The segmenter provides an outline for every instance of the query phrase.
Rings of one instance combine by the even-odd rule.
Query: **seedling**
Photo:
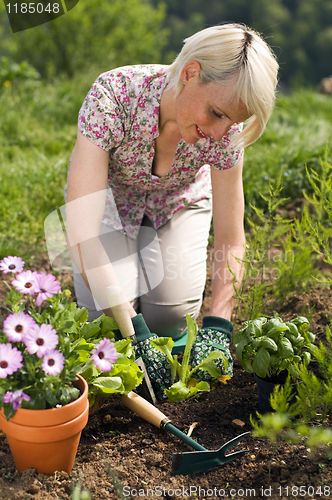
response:
[[[227,367],[227,360],[224,354],[218,350],[212,352],[199,364],[195,368],[191,369],[189,365],[190,354],[197,336],[198,328],[197,324],[190,315],[186,315],[188,333],[188,337],[181,365],[179,362],[177,355],[172,355],[172,351],[174,344],[173,338],[167,337],[161,337],[157,339],[150,340],[151,344],[157,349],[166,355],[170,365],[173,385],[165,390],[165,394],[170,401],[176,401],[188,399],[203,391],[210,392],[210,383],[203,381],[198,381],[194,376],[198,370],[207,371],[212,377],[217,378],[221,376],[221,371],[213,361],[222,357],[225,368]]]

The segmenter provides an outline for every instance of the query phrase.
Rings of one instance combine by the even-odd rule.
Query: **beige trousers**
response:
[[[149,218],[144,217],[138,238],[133,240],[102,223],[100,233],[100,239],[108,255],[127,298],[137,312],[142,314],[151,332],[161,336],[170,336],[175,339],[181,338],[186,328],[186,313],[196,319],[200,310],[206,278],[207,247],[212,213],[212,200],[207,198],[176,211],[168,222],[155,231]],[[74,264],[74,284],[78,306],[88,308],[90,321],[100,316],[103,312],[95,302],[91,294]]]

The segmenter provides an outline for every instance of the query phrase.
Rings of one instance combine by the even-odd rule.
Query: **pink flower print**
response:
[[[86,120],[84,115],[80,115],[80,119],[84,124]]]
[[[232,161],[230,157],[229,157],[226,162],[226,168],[230,168],[231,166]]]

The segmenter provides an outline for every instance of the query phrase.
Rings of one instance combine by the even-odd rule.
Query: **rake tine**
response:
[[[250,434],[250,432],[246,432],[232,439],[224,444],[218,451],[223,453],[227,450],[235,445],[239,442],[246,436],[249,434]],[[224,455],[225,457],[226,458],[236,454],[237,453],[241,453],[248,450],[241,450],[243,451],[236,452],[228,455]]]
[[[227,455],[225,455],[223,459],[221,459],[224,464],[225,464],[243,456],[248,450],[246,448],[245,450],[241,450],[237,452],[232,453]]]

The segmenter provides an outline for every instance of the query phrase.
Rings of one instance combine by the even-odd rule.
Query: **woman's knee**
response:
[[[188,314],[195,319],[197,318],[202,304],[202,299],[198,301],[175,305],[146,304],[141,302],[140,307],[141,312],[151,332],[156,334],[161,337],[171,337],[176,340],[182,337],[187,329],[186,318],[186,314]]]

